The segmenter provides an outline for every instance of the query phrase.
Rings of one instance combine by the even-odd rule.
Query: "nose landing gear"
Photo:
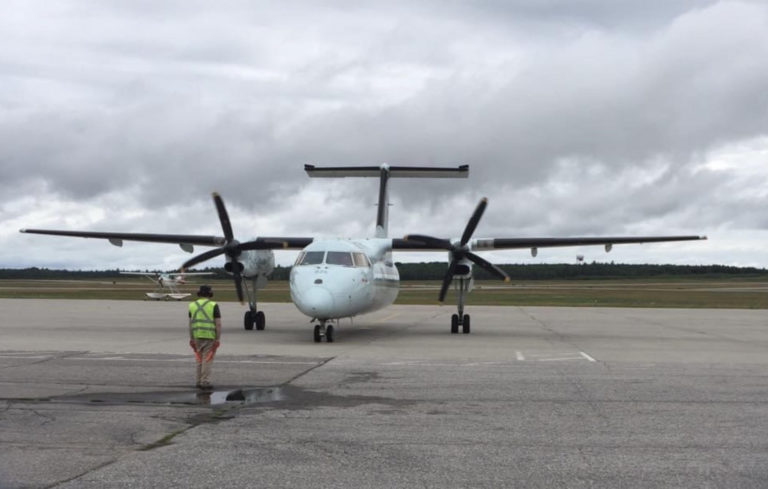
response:
[[[326,339],[326,342],[330,343],[334,342],[334,328],[332,324],[326,324],[327,320],[321,320],[314,328],[314,342],[319,343],[322,341],[323,337]]]

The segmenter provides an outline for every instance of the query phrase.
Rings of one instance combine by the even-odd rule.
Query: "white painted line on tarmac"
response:
[[[582,351],[581,353],[580,351],[581,356],[591,362],[596,362],[596,360],[592,357],[586,353]]]
[[[581,351],[577,352],[528,352],[524,354],[522,351],[515,351],[515,356],[517,361],[552,362],[564,361],[587,360],[591,362],[596,362],[595,359],[586,353]]]

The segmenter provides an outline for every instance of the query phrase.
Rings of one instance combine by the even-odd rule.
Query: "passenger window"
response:
[[[353,255],[355,267],[369,267],[370,263],[367,257],[364,253],[358,252],[354,252]]]
[[[340,252],[328,251],[327,256],[326,263],[330,265],[340,265],[348,267],[352,267],[353,265],[352,255],[348,252]]]
[[[297,260],[297,265],[315,265],[322,264],[325,252],[321,251],[310,251],[306,252],[302,252]]]

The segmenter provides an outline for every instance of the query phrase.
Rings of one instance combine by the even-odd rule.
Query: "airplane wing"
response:
[[[132,233],[58,230],[38,229],[21,229],[20,232],[24,233],[87,238],[106,239],[112,244],[119,247],[123,245],[123,241],[133,241],[177,244],[185,251],[191,253],[194,245],[216,247],[224,246],[227,242],[226,238],[220,236],[206,235],[161,234],[147,233]],[[313,238],[295,237],[262,237],[242,244],[242,249],[301,249],[313,241]]]
[[[706,237],[693,235],[673,236],[604,237],[534,238],[489,238],[469,239],[477,220],[474,218],[474,224],[470,223],[461,239],[457,242],[450,240],[421,235],[409,235],[402,239],[392,239],[392,250],[433,251],[448,251],[450,255],[448,266],[439,294],[439,302],[443,301],[454,275],[466,273],[463,268],[462,261],[469,260],[493,275],[509,283],[510,279],[505,271],[478,255],[474,251],[501,249],[521,249],[530,248],[532,255],[536,256],[538,248],[549,247],[559,247],[593,245],[604,245],[606,251],[610,251],[614,244],[684,241],[706,239]]]
[[[502,249],[524,249],[529,248],[533,250],[540,248],[597,245],[605,245],[609,251],[616,244],[637,244],[659,242],[669,242],[708,239],[704,236],[690,235],[652,236],[619,237],[615,236],[597,237],[566,237],[562,238],[552,237],[508,238],[477,238],[469,241],[469,250],[476,251]],[[445,250],[449,240],[423,241],[421,236],[411,238],[407,236],[402,239],[392,239],[393,250],[430,251],[440,251]]]
[[[225,255],[233,262],[231,270],[237,293],[238,299],[243,303],[242,277],[241,273],[242,267],[238,260],[243,251],[254,250],[301,249],[313,241],[313,238],[295,237],[261,237],[243,243],[235,239],[230,219],[222,198],[216,191],[212,195],[224,236],[167,234],[80,231],[33,229],[21,229],[20,232],[38,234],[72,237],[106,239],[113,245],[121,247],[124,241],[136,241],[177,244],[183,250],[189,253],[194,252],[194,245],[215,247],[188,260],[180,267],[182,271],[220,255]]]
[[[449,263],[439,294],[439,301],[443,301],[449,286],[454,276],[469,273],[469,269],[464,265],[465,260],[472,262],[492,274],[506,281],[511,280],[505,271],[478,255],[474,251],[501,249],[519,249],[530,248],[532,255],[536,256],[538,248],[595,245],[604,245],[607,252],[616,244],[683,241],[706,239],[706,237],[692,235],[674,236],[598,237],[574,237],[558,238],[554,237],[532,238],[471,238],[489,202],[486,198],[482,198],[467,223],[460,239],[453,240],[418,234],[407,235],[402,239],[392,239],[392,250],[410,250],[419,251],[440,250],[449,252]]]
[[[166,234],[139,233],[100,232],[86,231],[51,230],[40,229],[21,229],[20,232],[25,233],[88,238],[107,239],[111,244],[121,247],[124,241],[136,241],[177,244],[185,251],[192,252],[193,245],[210,246],[221,246],[225,244],[225,238],[217,236]]]

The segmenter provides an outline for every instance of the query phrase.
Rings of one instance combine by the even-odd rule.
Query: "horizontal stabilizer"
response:
[[[305,164],[305,170],[310,177],[317,178],[364,177],[380,177],[383,170],[388,170],[388,178],[467,178],[469,173],[469,165],[463,165],[456,167],[412,167],[383,165],[379,166],[337,167],[317,167],[313,165]]]

